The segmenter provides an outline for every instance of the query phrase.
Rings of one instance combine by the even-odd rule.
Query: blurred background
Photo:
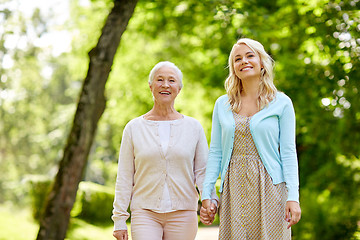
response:
[[[117,167],[117,160],[123,128],[128,121],[150,110],[153,104],[147,81],[148,73],[157,62],[164,60],[173,61],[184,73],[184,87],[176,102],[176,109],[201,121],[210,142],[212,110],[216,99],[225,93],[223,85],[228,72],[227,59],[232,46],[239,37],[248,37],[260,41],[276,62],[275,84],[279,90],[284,92],[293,100],[297,123],[297,146],[300,176],[300,201],[302,209],[302,219],[293,229],[293,240],[320,239],[360,239],[360,88],[360,0],[250,0],[246,1],[226,0],[164,0],[148,1],[140,0],[122,37],[106,87],[107,107],[100,120],[83,179],[80,184],[70,223],[67,239],[112,239],[111,213]],[[35,239],[38,231],[38,221],[46,194],[58,168],[72,123],[82,85],[87,71],[89,62],[88,53],[97,43],[103,24],[113,5],[113,0],[0,0],[0,219],[0,239]]]

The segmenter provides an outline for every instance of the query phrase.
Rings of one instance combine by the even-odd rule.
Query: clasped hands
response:
[[[202,201],[202,205],[200,211],[200,220],[203,224],[207,225],[211,225],[213,223],[215,216],[215,215],[217,212],[217,208],[216,204],[209,199],[207,199]],[[216,201],[215,199],[214,201]]]

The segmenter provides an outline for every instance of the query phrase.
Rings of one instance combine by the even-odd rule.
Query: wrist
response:
[[[218,201],[216,199],[212,199],[211,201],[217,208],[218,206]]]
[[[211,199],[206,199],[202,200],[202,207],[207,208],[209,205],[210,207],[211,201]]]

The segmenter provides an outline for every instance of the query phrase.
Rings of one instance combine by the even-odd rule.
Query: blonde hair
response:
[[[240,38],[234,45],[232,49],[228,60],[229,70],[229,74],[225,82],[225,87],[227,94],[229,98],[229,102],[232,110],[236,112],[239,112],[241,108],[241,94],[240,94],[243,89],[242,81],[236,76],[234,66],[234,51],[235,47],[241,44],[247,45],[253,52],[259,56],[262,66],[259,88],[258,97],[258,106],[259,110],[263,109],[270,102],[275,98],[277,90],[273,82],[274,76],[273,70],[274,66],[274,61],[271,57],[265,50],[262,44],[257,41],[251,39],[245,38]]]

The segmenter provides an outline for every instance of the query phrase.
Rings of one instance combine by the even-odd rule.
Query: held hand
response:
[[[128,240],[128,235],[127,230],[118,230],[113,232],[113,236],[118,240]]]
[[[217,211],[217,208],[215,204],[210,201],[212,200],[207,199],[202,202],[202,206],[200,210],[200,221],[206,225],[211,225],[214,220],[215,215]]]
[[[208,213],[210,216],[211,217],[215,218],[215,216],[217,212],[217,205],[214,204],[216,203],[212,202],[217,200],[212,200],[210,206],[210,210],[208,207]]]
[[[211,225],[214,219],[215,218],[211,218],[208,214],[206,209],[202,206],[200,210],[200,220],[203,224],[207,225]]]
[[[286,203],[285,212],[285,219],[288,223],[289,221],[288,229],[292,226],[299,222],[299,221],[301,217],[301,209],[299,203],[294,201],[289,201]]]

